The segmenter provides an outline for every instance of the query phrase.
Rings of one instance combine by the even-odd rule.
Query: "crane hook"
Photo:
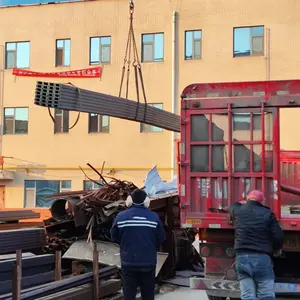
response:
[[[133,11],[134,9],[134,4],[133,0],[130,0],[129,3],[130,11]]]

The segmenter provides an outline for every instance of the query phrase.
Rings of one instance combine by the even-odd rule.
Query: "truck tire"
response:
[[[226,297],[222,297],[214,296],[207,295],[209,300],[226,300],[227,298]]]

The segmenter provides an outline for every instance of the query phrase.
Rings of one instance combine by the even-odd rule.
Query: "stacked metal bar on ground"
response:
[[[29,257],[26,257],[22,259],[22,277],[32,276],[34,275],[48,272],[52,270],[54,265],[55,260],[54,255],[50,254],[46,255],[41,255]],[[10,259],[6,260],[0,261],[0,281],[5,281],[12,280],[13,275],[12,272],[13,268],[16,263],[16,259]],[[1,290],[0,293],[1,295]]]
[[[76,300],[89,299],[93,299],[93,286],[90,284],[86,284],[88,285],[84,285],[66,290],[61,292],[49,295],[36,299],[37,300]],[[111,295],[115,295],[117,293],[121,290],[121,280],[115,279],[111,279],[104,282],[102,282],[99,286],[99,294],[101,295],[101,299],[102,299]]]
[[[47,284],[42,287],[37,287],[37,289],[28,292],[22,293],[20,299],[23,300],[35,300],[42,297],[52,294],[58,293],[75,287],[87,284],[92,283],[93,279],[93,273],[88,273],[86,274],[80,275],[72,277],[58,281]],[[109,266],[111,267],[106,267],[99,270],[99,280],[107,279],[114,275],[118,272],[118,268],[115,266]],[[12,297],[8,297],[7,300],[12,300]]]
[[[81,112],[94,113],[140,122],[176,132],[180,132],[180,117],[177,115],[142,103],[138,104],[137,102],[105,94],[77,88],[69,85],[60,84],[45,82],[37,82],[36,88],[35,99],[34,103],[41,106]],[[137,107],[138,109],[138,113],[136,117]],[[145,115],[145,109],[146,111],[146,118]]]
[[[36,256],[35,255],[28,257],[24,257],[22,260],[22,289],[26,289],[35,285],[39,285],[47,283],[54,281],[55,277],[54,268],[54,264],[55,260],[54,255],[42,255]],[[0,261],[0,299],[2,299],[2,295],[7,293],[11,293],[13,288],[13,268],[16,263],[16,258]]]
[[[44,246],[46,242],[45,232],[43,228],[28,228],[26,229],[6,230],[0,231],[0,252],[1,254],[13,252],[17,250],[26,250],[40,248]]]
[[[22,289],[25,289],[34,286],[40,285],[46,283],[53,282],[55,279],[55,272],[53,271],[49,271],[49,272],[28,276],[22,278],[21,285]],[[0,295],[8,293],[11,293],[13,289],[13,284],[12,280],[10,280],[6,281],[0,282]]]
[[[4,211],[0,211],[0,222],[16,221],[28,219],[33,219],[40,218],[40,213],[37,213],[31,210],[6,210]]]

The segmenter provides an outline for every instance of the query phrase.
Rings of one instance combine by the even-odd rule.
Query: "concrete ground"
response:
[[[205,291],[198,290],[194,290],[187,288],[178,288],[172,291],[167,291],[164,293],[157,295],[156,298],[158,300],[184,300],[182,299],[191,300],[208,300],[208,298]],[[293,300],[290,298],[276,298],[279,300]]]
[[[198,290],[194,290],[187,288],[179,288],[172,291],[157,295],[156,298],[158,300],[182,300],[185,298],[189,300],[208,300],[207,296],[205,291]]]

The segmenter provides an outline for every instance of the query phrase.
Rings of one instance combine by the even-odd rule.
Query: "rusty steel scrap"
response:
[[[125,199],[138,187],[131,182],[124,181],[111,177],[109,182],[92,166],[88,164],[93,171],[99,176],[101,181],[96,181],[90,178],[85,174],[87,178],[99,184],[100,188],[93,190],[86,190],[66,192],[52,195],[46,197],[54,200],[50,209],[52,217],[48,220],[44,220],[44,224],[47,235],[47,244],[43,248],[44,253],[54,253],[58,251],[66,252],[71,244],[78,238],[84,237],[90,241],[95,237],[101,240],[110,241],[110,229],[117,213],[125,208]]]
[[[36,87],[34,103],[37,105],[52,108],[56,108],[65,110],[100,114],[143,123],[176,132],[180,132],[180,117],[177,115],[154,107],[146,104],[137,102],[114,96],[83,89],[81,89],[70,85],[38,81]]]
[[[57,251],[59,251],[66,252],[72,242],[67,239],[63,239],[58,237],[47,237],[47,245],[43,247],[43,252],[48,253],[54,253]]]

